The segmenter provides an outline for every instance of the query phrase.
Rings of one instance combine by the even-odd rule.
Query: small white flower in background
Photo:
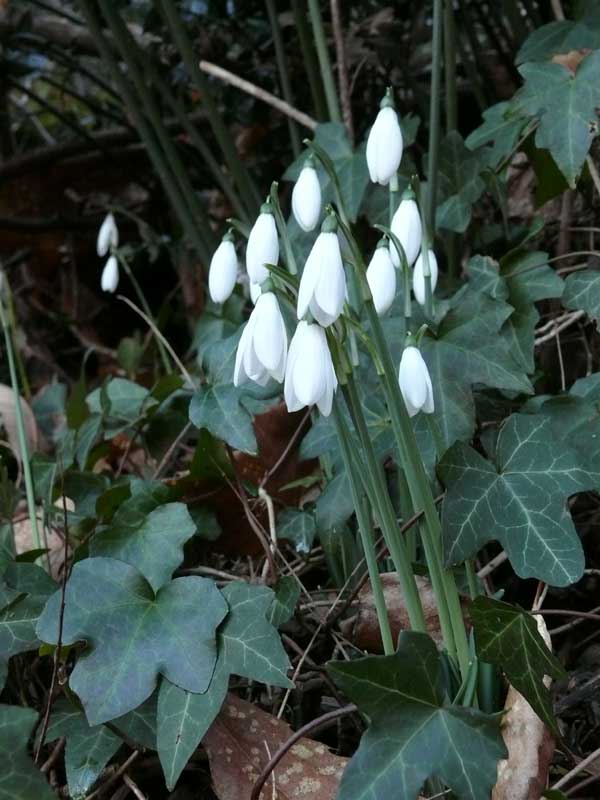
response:
[[[333,215],[329,215],[323,223],[321,231],[314,244],[305,263],[299,286],[297,309],[297,318],[302,319],[309,310],[315,319],[325,327],[334,323],[341,314],[346,295],[346,284],[343,264],[337,232],[337,223]]]
[[[97,242],[97,253],[99,257],[104,257],[109,251],[109,250],[118,246],[119,236],[114,216],[110,211],[104,219],[98,233]]]
[[[425,283],[424,270],[425,268],[423,252],[421,252],[414,266],[413,273],[413,292],[416,300],[422,307],[425,303]],[[431,280],[431,289],[432,295],[435,290],[438,278],[438,267],[436,258],[433,250],[428,249],[428,261]]]
[[[111,255],[106,262],[101,277],[101,287],[103,291],[113,293],[117,288],[119,280],[119,276],[118,261],[115,255]]]
[[[224,303],[230,296],[235,286],[238,270],[238,262],[231,230],[223,238],[212,257],[209,269],[208,283],[210,296],[214,303]]]
[[[382,238],[377,247],[368,266],[366,275],[373,299],[376,312],[380,316],[386,313],[392,305],[396,291],[396,271],[390,255],[386,238]]]
[[[409,345],[404,349],[401,359],[399,371],[399,382],[401,391],[409,416],[413,417],[420,411],[430,414],[434,412],[434,405],[433,390],[430,375],[426,364],[418,348],[413,345]]]
[[[287,333],[276,296],[272,291],[266,291],[260,295],[241,336],[237,349],[233,385],[238,386],[249,379],[264,387],[270,377],[281,383],[285,374],[287,351]]]
[[[262,205],[259,215],[249,235],[246,252],[246,269],[251,282],[260,284],[270,276],[265,264],[277,265],[279,257],[279,243],[275,219],[269,202]]]
[[[414,193],[410,189],[404,192],[400,203],[392,219],[391,228],[392,233],[397,237],[404,250],[409,267],[412,267],[420,251],[422,242],[422,222]],[[393,262],[396,267],[400,266],[401,260],[397,249],[391,240],[389,246]]]
[[[391,89],[388,89],[380,105],[380,109],[368,136],[366,152],[367,163],[371,181],[386,186],[397,171],[401,161],[403,149],[403,137],[392,97]]]
[[[316,227],[321,214],[322,198],[319,180],[312,158],[309,157],[294,186],[291,201],[293,214],[299,226],[305,231],[311,231]]]
[[[317,324],[311,324],[301,320],[298,324],[290,345],[285,376],[284,397],[289,412],[297,411],[303,407],[316,404],[319,410],[326,417],[331,413],[334,392],[337,387],[337,380],[324,329]]]
[[[261,294],[261,284],[249,282],[249,291],[251,300],[254,306],[256,303]]]

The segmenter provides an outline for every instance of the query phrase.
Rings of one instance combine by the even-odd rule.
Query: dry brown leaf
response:
[[[498,779],[492,794],[492,800],[539,800],[546,787],[548,771],[554,750],[554,738],[522,695],[511,686],[508,693],[505,704],[506,713],[503,720],[502,733],[509,754],[508,759],[500,761],[498,765]],[[551,641],[545,624],[541,616],[536,616],[538,630],[551,650]],[[548,687],[552,681],[547,675],[543,681]]]
[[[234,696],[229,694],[223,708],[203,740],[209,758],[214,790],[220,800],[249,800],[254,783],[270,759],[292,734],[289,724]],[[347,759],[332,754],[324,744],[307,738],[297,741],[279,763],[265,784],[260,800],[289,800],[301,797],[313,800],[334,800]]]
[[[11,387],[0,383],[0,420],[5,431],[11,449],[18,460],[23,461],[19,442],[17,426],[15,393]],[[33,412],[27,402],[21,397],[21,405],[24,421],[27,446],[31,455],[38,447],[39,434],[37,424]]]
[[[584,48],[580,50],[573,50],[563,54],[554,55],[551,60],[556,63],[560,64],[565,67],[574,74],[583,58],[593,51],[587,48]]]

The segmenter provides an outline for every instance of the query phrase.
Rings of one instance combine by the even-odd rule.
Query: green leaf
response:
[[[159,673],[189,691],[202,692],[208,689],[217,657],[216,628],[228,610],[224,599],[212,581],[194,576],[179,578],[165,585],[155,594],[146,579],[129,564],[109,558],[89,558],[75,564],[66,588],[64,623],[62,644],[73,644],[82,640],[87,642],[86,650],[79,658],[70,678],[70,687],[81,697],[89,722],[94,725],[113,719],[137,707],[153,693]],[[37,633],[41,640],[57,645],[60,592],[56,592],[48,602],[38,622]]]
[[[480,595],[470,606],[470,615],[473,623],[477,655],[482,661],[496,665],[502,669],[513,687],[523,695],[546,726],[559,734],[553,712],[551,695],[543,680],[545,675],[558,679],[564,678],[566,673],[558,660],[553,654],[540,634],[535,620],[530,614],[515,606]]]
[[[527,119],[510,117],[510,102],[502,102],[494,105],[483,112],[484,122],[467,137],[465,143],[468,148],[474,150],[491,141],[492,147],[488,149],[486,156],[487,163],[491,167],[496,167],[514,151],[524,128],[527,123]]]
[[[2,762],[2,770],[0,774],[0,798],[6,800],[56,800],[56,795],[50,788],[44,776],[35,766],[27,751],[27,745],[38,714],[32,709],[0,704],[0,758]]]
[[[278,515],[277,524],[277,539],[286,539],[292,543],[298,553],[305,554],[309,553],[312,547],[316,531],[316,526],[314,514],[296,509],[286,509]]]
[[[111,727],[117,731],[127,742],[139,747],[156,750],[157,745],[156,741],[157,737],[156,721],[157,713],[157,701],[158,691],[155,691],[146,701],[133,710],[122,716],[115,719],[111,722]]]
[[[134,422],[146,411],[153,406],[157,405],[157,401],[151,397],[148,389],[132,381],[117,376],[108,381],[103,387],[96,389],[86,396],[86,403],[91,413],[104,414],[108,417],[121,422]],[[102,396],[106,397],[106,406],[103,406]]]
[[[104,556],[121,560],[137,568],[146,578],[155,591],[169,581],[174,571],[183,560],[183,546],[195,533],[196,527],[184,503],[169,503],[159,506],[140,519],[139,514],[127,515],[127,510],[131,507],[132,501],[140,502],[135,497],[123,504],[108,527],[95,535],[90,542],[90,556]]]
[[[592,7],[580,20],[563,20],[551,22],[538,28],[528,36],[517,54],[516,63],[520,64],[524,62],[545,60],[555,55],[585,49],[595,50],[600,48],[600,10]]]
[[[482,152],[467,149],[460,134],[456,131],[450,131],[445,138],[440,149],[438,175],[440,196],[443,200],[436,210],[436,227],[463,233],[470,222],[472,205],[477,201],[486,187],[480,175],[486,165]]]
[[[285,576],[280,578],[274,588],[275,595],[272,602],[268,617],[270,623],[277,628],[289,620],[293,616],[301,591],[298,581],[294,576]]]
[[[355,512],[348,479],[346,473],[340,473],[330,480],[317,500],[315,516],[317,531],[339,530]]]
[[[600,104],[600,50],[585,57],[580,63],[574,75],[568,68],[553,62],[537,62],[524,64],[519,70],[525,82],[511,104],[511,111],[522,116],[535,117],[540,121],[535,136],[536,145],[549,151],[570,186],[574,188],[593,139],[599,130],[596,109]]]
[[[36,633],[36,624],[49,596],[56,590],[56,584],[38,565],[13,562],[6,568],[0,588],[0,658],[5,661],[14,655],[36,649],[41,642]]]
[[[585,311],[592,320],[597,321],[600,317],[600,271],[592,270],[587,270],[579,272],[575,272],[566,277],[563,299],[563,304],[566,308]]]
[[[400,800],[414,800],[428,778],[437,777],[455,793],[458,800],[488,800],[496,778],[497,762],[506,755],[498,717],[487,715],[475,709],[445,704],[440,685],[440,657],[433,642],[425,633],[401,632],[396,653],[388,656],[371,656],[347,662],[330,662],[328,669],[337,685],[369,720],[369,728],[362,738],[358,749],[344,773],[338,796],[339,800],[371,800],[388,797]]]
[[[442,517],[445,552],[448,563],[458,563],[472,556],[488,541],[496,538],[505,549],[516,572],[522,578],[534,577],[556,586],[565,586],[577,581],[583,573],[584,559],[581,543],[566,507],[566,498],[573,494],[593,488],[598,485],[599,474],[592,475],[583,468],[576,452],[563,443],[554,442],[548,420],[525,415],[514,414],[505,422],[496,441],[495,465],[466,445],[459,442],[447,452],[440,463],[440,474],[447,488]]]
[[[54,704],[45,740],[51,742],[60,737],[66,737],[65,756],[66,774],[70,797],[74,800],[81,800],[91,788],[108,762],[122,745],[122,740],[104,725],[90,726],[83,712],[64,698],[59,698]]]

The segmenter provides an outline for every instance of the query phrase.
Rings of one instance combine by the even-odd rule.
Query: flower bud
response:
[[[208,283],[210,296],[214,303],[224,303],[230,296],[233,291],[237,279],[238,263],[234,243],[231,235],[226,233],[212,257],[209,269]]]
[[[413,273],[413,292],[416,300],[422,307],[425,303],[425,281],[424,272],[425,268],[423,252],[421,252],[414,266]],[[438,278],[438,267],[436,258],[432,249],[428,249],[428,261],[431,280],[431,292],[433,293],[436,287]]]
[[[103,291],[113,293],[117,288],[119,280],[119,276],[118,261],[115,255],[111,255],[106,262],[101,277],[101,287]]]
[[[397,237],[404,250],[409,267],[412,267],[421,248],[422,238],[422,225],[418,207],[411,190],[405,192],[399,205],[392,219],[391,228],[392,233]],[[392,261],[396,267],[400,266],[401,260],[396,247],[391,240],[389,246]]]
[[[380,110],[370,131],[367,142],[366,155],[371,182],[387,185],[392,177],[398,170],[401,160],[403,149],[403,137],[394,105],[389,91],[381,102]]]
[[[238,345],[234,370],[234,385],[238,386],[249,379],[264,387],[270,377],[281,383],[285,374],[287,351],[287,333],[276,296],[273,292],[264,292],[257,299],[256,304],[244,329]]]
[[[307,163],[302,169],[293,189],[291,202],[293,215],[300,227],[305,231],[310,231],[315,228],[319,220],[321,213],[322,199],[320,185],[317,172],[312,163]]]
[[[316,321],[325,327],[334,323],[341,314],[346,295],[346,287],[345,276],[335,221],[330,215],[325,221],[306,261],[300,281],[297,308],[297,317],[301,320],[309,310]]]
[[[396,271],[392,262],[386,240],[382,239],[378,245],[367,268],[366,276],[371,292],[376,312],[380,316],[386,313],[392,305],[396,291]]]
[[[260,284],[270,275],[265,263],[277,265],[279,257],[279,243],[275,219],[269,203],[265,203],[261,208],[261,211],[249,235],[246,252],[246,268],[251,282]]]
[[[430,375],[427,367],[418,348],[412,344],[404,348],[401,359],[399,371],[399,383],[401,391],[409,416],[413,417],[420,411],[430,414],[434,412],[434,405],[433,390]]]
[[[114,215],[109,212],[105,217],[99,230],[97,240],[97,253],[99,257],[104,257],[111,248],[118,246],[119,237]]]
[[[337,380],[324,329],[317,324],[310,324],[302,319],[298,324],[290,345],[285,378],[284,395],[287,408],[291,412],[316,404],[319,410],[325,416],[330,416],[334,393],[337,387]]]

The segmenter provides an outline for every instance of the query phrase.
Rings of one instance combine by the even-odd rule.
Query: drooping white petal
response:
[[[413,267],[413,292],[416,300],[422,307],[425,303],[425,294],[424,259],[422,251]],[[431,290],[433,294],[437,285],[438,277],[438,264],[434,252],[430,249],[428,252],[428,260],[431,279]]]
[[[225,239],[220,243],[212,257],[209,269],[209,275],[208,282],[211,299],[216,303],[224,303],[230,296],[234,288],[236,282],[238,269],[238,263],[234,245],[232,241]]]
[[[244,363],[246,350],[251,347],[253,331],[256,321],[251,315],[241,335],[236,353],[233,382],[236,387],[247,381],[249,377],[245,370]]]
[[[288,411],[293,412],[299,410],[303,405],[296,395],[294,389],[294,374],[296,363],[298,359],[304,351],[304,338],[308,323],[302,319],[298,324],[295,332],[292,338],[289,349],[285,374],[284,391],[284,397]]]
[[[111,247],[117,247],[119,238],[115,219],[113,214],[110,211],[105,217],[98,232],[97,243],[97,253],[99,257],[104,257],[108,252]]]
[[[113,293],[117,288],[119,281],[119,275],[118,262],[116,256],[112,255],[108,259],[103,269],[101,277],[101,287],[103,291]]]
[[[302,320],[298,324],[290,345],[285,378],[284,396],[289,411],[294,411],[306,406],[316,404],[324,415],[328,415],[331,411],[333,394],[337,386],[337,381],[324,329],[317,324],[309,324]]]
[[[418,348],[414,346],[408,346],[403,350],[399,371],[399,383],[401,391],[408,413],[412,417],[422,410],[426,413],[432,413],[434,409],[433,400],[433,390],[428,369]]]
[[[391,230],[399,240],[404,250],[409,267],[413,265],[421,248],[422,238],[422,223],[417,204],[414,199],[408,198],[401,201],[392,219]],[[391,240],[389,247],[393,263],[396,267],[400,267],[400,259],[397,249]]]
[[[306,262],[300,283],[298,298],[297,313],[299,319],[303,317],[309,309],[316,320],[325,327],[335,322],[341,313],[345,299],[346,291],[345,276],[337,234],[333,232],[322,232],[318,236]]]
[[[287,336],[276,296],[271,292],[266,292],[258,298],[253,314],[257,320],[253,335],[254,348],[259,361],[270,373],[277,371],[282,359],[282,352],[287,351]]]
[[[258,217],[249,235],[246,252],[246,268],[251,282],[261,284],[270,274],[264,264],[277,264],[279,257],[279,243],[274,215],[263,211]]]
[[[379,315],[383,315],[388,311],[392,304],[396,293],[396,271],[392,262],[389,251],[387,247],[377,247],[368,266],[366,276],[371,292],[376,311]]]
[[[261,294],[261,285],[256,283],[249,282],[249,291],[251,300],[254,305],[256,305],[256,303]]]
[[[300,281],[298,293],[297,306],[297,316],[299,320],[304,317],[309,307],[320,273],[322,262],[323,236],[326,235],[321,233],[316,239],[306,260]]]
[[[292,192],[292,209],[295,219],[304,231],[309,231],[314,229],[318,222],[321,214],[322,199],[320,186],[317,171],[311,166],[305,166],[302,170]]]
[[[372,127],[368,137],[366,154],[368,167],[371,181],[386,185],[397,171],[401,160],[403,148],[403,140],[401,130],[396,112],[390,105],[380,110]]]

